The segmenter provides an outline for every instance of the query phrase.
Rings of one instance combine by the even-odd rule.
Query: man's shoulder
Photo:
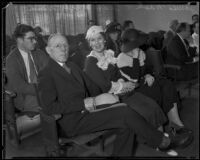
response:
[[[20,57],[17,55],[21,53],[19,52],[18,48],[16,48],[11,51],[10,52],[7,56],[6,58],[6,62],[16,62],[16,60]]]
[[[13,48],[15,49],[12,49],[9,53],[6,58],[15,57],[19,52],[18,48]]]

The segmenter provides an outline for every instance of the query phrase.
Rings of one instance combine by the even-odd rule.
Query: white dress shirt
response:
[[[18,48],[20,53],[21,53],[22,57],[24,61],[27,73],[28,78],[28,82],[31,83],[30,76],[30,67],[29,62],[28,53]],[[30,55],[33,62],[36,74],[38,74],[35,64],[35,63],[31,54]]]
[[[199,34],[198,34],[194,32],[192,35],[193,41],[193,46],[197,47],[197,52],[199,55]]]
[[[21,54],[24,61],[27,73],[28,79],[29,84],[30,82],[30,68],[29,64],[28,53],[18,48]]]

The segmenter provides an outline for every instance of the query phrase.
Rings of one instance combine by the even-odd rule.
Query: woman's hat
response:
[[[106,26],[105,33],[111,33],[120,32],[119,25],[119,23],[112,22],[110,23]]]
[[[89,40],[94,36],[99,33],[104,32],[103,27],[102,26],[98,26],[94,25],[95,26],[90,27],[87,32],[86,35],[86,39]]]
[[[125,53],[130,51],[136,48],[137,48],[142,45],[145,44],[146,40],[147,42],[148,36],[148,35],[144,33],[142,33],[142,32],[135,29],[129,29],[125,31],[122,34],[121,38],[122,42],[121,51]]]

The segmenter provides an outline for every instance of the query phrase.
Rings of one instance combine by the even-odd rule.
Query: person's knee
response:
[[[121,110],[121,114],[126,117],[128,116],[132,116],[133,112],[132,114],[133,110],[128,106],[126,107],[125,107]]]

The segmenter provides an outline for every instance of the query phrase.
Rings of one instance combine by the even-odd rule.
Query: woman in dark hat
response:
[[[120,96],[121,100],[126,103],[137,112],[140,114],[150,123],[156,128],[160,127],[166,122],[166,118],[164,114],[156,102],[152,99],[140,93],[134,93],[135,84],[129,81],[120,74],[119,70],[116,65],[117,60],[114,56],[114,51],[106,49],[106,42],[105,35],[101,26],[92,26],[88,31],[86,37],[92,49],[91,53],[87,56],[85,64],[85,71],[88,75],[99,87],[103,93],[107,93],[107,92],[115,94]]]
[[[114,51],[115,55],[116,58],[120,52],[120,42],[119,38],[120,40],[121,30],[119,28],[119,24],[114,22],[111,22],[110,24],[106,26],[105,34],[106,34],[107,45],[107,49],[110,49]]]
[[[171,81],[165,78],[156,78],[150,73],[145,71],[145,59],[146,57],[144,51],[139,48],[146,41],[147,37],[145,39],[145,36],[140,34],[137,30],[133,29],[128,29],[130,30],[125,31],[122,36],[122,45],[121,47],[122,53],[119,54],[118,59],[117,65],[122,75],[131,81],[139,84],[139,87],[135,89],[138,92],[142,93],[147,96],[153,98],[161,106],[164,112],[168,117],[170,123],[170,127],[178,133],[182,134],[183,133],[188,133],[191,137],[192,135],[192,131],[186,128],[185,127],[183,123],[180,119],[178,112],[177,105],[180,104],[178,97],[177,92],[174,86]]]

